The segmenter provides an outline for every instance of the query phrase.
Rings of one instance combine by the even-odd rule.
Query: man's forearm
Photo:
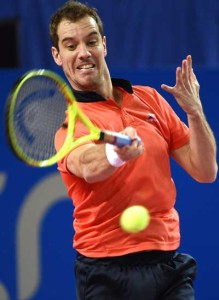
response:
[[[214,181],[216,177],[218,168],[216,160],[216,154],[217,150],[216,143],[213,133],[208,123],[202,110],[192,115],[188,115],[188,122],[190,130],[190,159],[193,166],[197,171],[199,178],[206,178],[207,181]]]

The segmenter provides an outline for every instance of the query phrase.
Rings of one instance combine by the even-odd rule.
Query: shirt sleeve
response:
[[[57,152],[61,149],[65,141],[67,133],[67,122],[66,120],[65,123],[66,126],[63,126],[57,130],[54,141],[54,145]],[[81,136],[86,135],[88,134],[88,130],[80,121],[76,122],[74,136],[72,136],[72,142],[74,138],[75,139],[79,138]],[[67,158],[68,156],[75,148],[71,149],[70,149],[68,153],[58,162],[58,170],[62,172],[69,172],[67,168]],[[82,144],[92,143],[92,141],[87,141],[89,142],[85,142]]]
[[[183,146],[189,142],[189,136],[190,138],[189,130],[188,126],[183,122],[175,112],[170,105],[158,92],[154,90],[155,95],[157,102],[158,102],[161,109],[161,118],[163,123],[167,122],[166,123],[169,132],[168,137],[169,135],[169,150],[175,150]]]

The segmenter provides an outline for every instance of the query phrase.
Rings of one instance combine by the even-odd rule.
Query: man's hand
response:
[[[187,58],[182,61],[182,67],[177,67],[176,72],[176,82],[175,86],[171,87],[164,84],[161,85],[161,88],[167,92],[172,94],[175,98],[178,103],[185,112],[189,115],[195,115],[201,111],[202,111],[202,107],[199,95],[200,86],[195,75],[193,71],[192,64],[192,60],[191,55],[188,55]]]
[[[121,160],[126,161],[130,160],[139,156],[144,152],[144,145],[143,143],[139,143],[137,139],[138,136],[136,131],[134,128],[130,127],[127,127],[120,133],[128,135],[133,141],[131,145],[120,147],[115,146],[113,150],[117,153]]]

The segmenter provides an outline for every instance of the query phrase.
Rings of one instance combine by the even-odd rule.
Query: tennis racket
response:
[[[62,158],[72,149],[88,141],[99,141],[116,145],[120,147],[131,144],[134,141],[126,135],[109,131],[102,130],[94,125],[78,106],[72,90],[62,78],[57,74],[49,70],[42,69],[29,71],[25,74],[15,83],[7,100],[5,116],[6,118],[6,131],[9,143],[15,155],[30,166],[41,167],[47,167],[57,163]],[[57,131],[62,125],[65,119],[66,111],[68,116],[68,123],[66,127],[67,133],[61,149],[57,152],[54,146],[54,138]],[[77,120],[83,123],[88,130],[87,134],[76,139],[74,136],[75,130],[75,125]],[[141,142],[140,137],[137,141]]]

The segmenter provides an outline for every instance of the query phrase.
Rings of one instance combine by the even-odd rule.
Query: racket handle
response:
[[[132,143],[135,139],[131,139],[130,137],[126,135],[121,133],[117,133],[109,131],[102,131],[100,135],[100,140],[105,141],[103,142],[109,143],[115,145],[119,147],[122,147],[126,145],[131,145]],[[142,142],[140,137],[137,137],[138,144]]]

